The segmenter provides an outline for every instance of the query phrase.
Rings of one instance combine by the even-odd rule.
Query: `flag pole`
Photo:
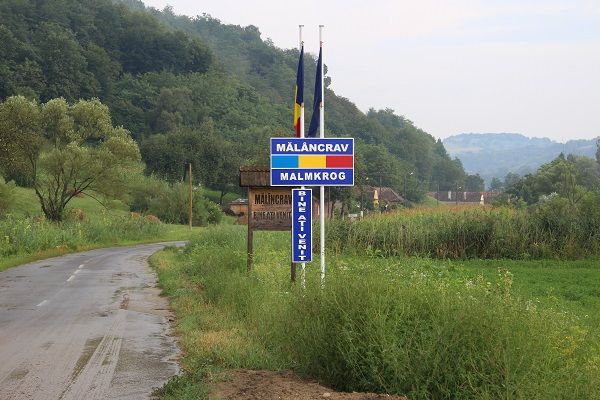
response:
[[[325,187],[321,185],[320,190],[320,265],[321,285],[324,285],[325,275]],[[321,92],[320,115],[320,138],[325,138],[324,123],[324,66],[322,59],[321,62]],[[322,33],[324,25],[319,25],[319,34],[320,48],[322,53],[323,44]]]
[[[305,138],[304,105],[303,101],[300,106],[300,138]],[[301,265],[301,284],[303,288],[305,287],[306,265],[304,261]],[[304,46],[303,38],[303,34],[302,30],[304,25],[299,25],[299,37],[300,51],[302,51]],[[312,197],[310,200],[311,208],[312,206]],[[301,186],[301,189],[305,189],[305,186]]]

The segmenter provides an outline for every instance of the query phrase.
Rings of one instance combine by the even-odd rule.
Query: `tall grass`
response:
[[[158,237],[165,229],[162,224],[141,218],[133,219],[123,216],[116,216],[105,214],[96,218],[83,221],[71,220],[60,223],[54,223],[34,218],[19,218],[9,217],[5,219],[0,219],[0,258],[20,254],[30,254],[46,250],[57,248],[76,249],[86,245],[115,243],[130,240],[140,240]]]
[[[557,203],[528,210],[520,210],[508,208],[465,208],[419,209],[402,211],[395,214],[378,216],[356,221],[332,221],[328,226],[327,238],[329,247],[339,251],[361,253],[368,252],[386,255],[411,255],[440,258],[557,258],[574,258],[600,255],[600,211],[596,210],[596,216],[589,209],[600,208],[600,203],[580,210],[573,210]]]
[[[223,226],[207,230],[178,257],[175,264],[162,270],[160,276],[167,293],[175,297],[176,311],[184,322],[184,348],[189,366],[213,362],[227,367],[290,368],[341,390],[383,392],[407,395],[410,399],[591,399],[600,397],[600,349],[576,318],[561,312],[538,308],[512,295],[510,274],[500,271],[499,284],[491,284],[482,279],[459,279],[421,259],[401,264],[377,257],[330,258],[330,270],[323,289],[316,273],[309,273],[306,289],[286,283],[287,243],[275,234],[258,235],[256,269],[249,275],[245,272],[244,233],[239,227]],[[213,338],[215,328],[197,310],[207,307],[218,310],[219,319],[232,329],[225,331],[219,329],[219,346],[210,347],[202,333],[208,327]],[[189,293],[199,296],[200,304],[184,300]],[[223,344],[228,340],[235,344],[229,347]]]

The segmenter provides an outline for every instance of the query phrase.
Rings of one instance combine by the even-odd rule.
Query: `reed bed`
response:
[[[457,207],[408,210],[366,218],[358,221],[336,220],[327,225],[328,248],[342,252],[380,254],[385,256],[400,255],[455,259],[468,258],[497,258],[520,259],[562,258],[569,259],[600,255],[600,218],[587,208],[576,209],[546,207],[524,210],[509,208]]]

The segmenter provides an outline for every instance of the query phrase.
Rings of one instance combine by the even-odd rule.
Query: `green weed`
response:
[[[309,268],[306,289],[288,282],[289,240],[285,234],[257,233],[255,268],[249,275],[245,270],[245,237],[243,227],[223,226],[207,230],[182,253],[163,254],[157,270],[165,292],[172,297],[185,354],[183,367],[187,372],[180,383],[171,383],[170,390],[200,386],[226,368],[289,368],[341,390],[371,391],[403,394],[412,399],[546,399],[566,398],[591,399],[600,397],[600,349],[595,335],[572,314],[537,305],[516,295],[512,287],[514,275],[501,268],[493,280],[482,275],[457,272],[454,267],[426,259],[331,255],[325,288],[321,288],[317,268]]]
[[[141,218],[133,219],[121,216],[114,216],[107,213],[104,217],[80,221],[76,220],[71,220],[60,223],[54,223],[38,218],[20,218],[10,217],[0,220],[0,255],[4,260],[8,257],[22,255],[29,255],[49,250],[70,251],[96,244],[116,244],[131,241],[142,241],[163,236],[168,230],[165,225]]]

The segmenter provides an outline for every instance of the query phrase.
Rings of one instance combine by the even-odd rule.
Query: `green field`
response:
[[[177,329],[185,355],[182,360],[185,374],[170,383],[159,392],[166,399],[190,399],[206,396],[209,389],[206,382],[225,377],[229,368],[291,369],[340,390],[381,392],[403,394],[412,399],[550,399],[563,398],[590,399],[600,397],[600,334],[597,316],[600,312],[600,294],[593,283],[600,281],[600,269],[594,260],[567,261],[477,260],[453,261],[412,257],[383,257],[380,253],[360,254],[328,253],[328,273],[324,288],[319,284],[318,263],[309,264],[306,288],[289,282],[289,234],[260,232],[256,235],[254,271],[248,276],[245,271],[244,228],[232,227],[209,228],[183,252],[170,249],[151,258],[165,293],[169,296],[177,318]]]
[[[497,268],[504,268],[511,272],[514,277],[513,286],[516,292],[527,299],[535,299],[545,306],[568,310],[579,316],[582,322],[591,327],[600,328],[600,260],[593,259],[571,261],[549,260],[471,260],[459,262],[450,262],[449,264],[464,269],[467,273],[480,274],[489,279],[495,279]]]

